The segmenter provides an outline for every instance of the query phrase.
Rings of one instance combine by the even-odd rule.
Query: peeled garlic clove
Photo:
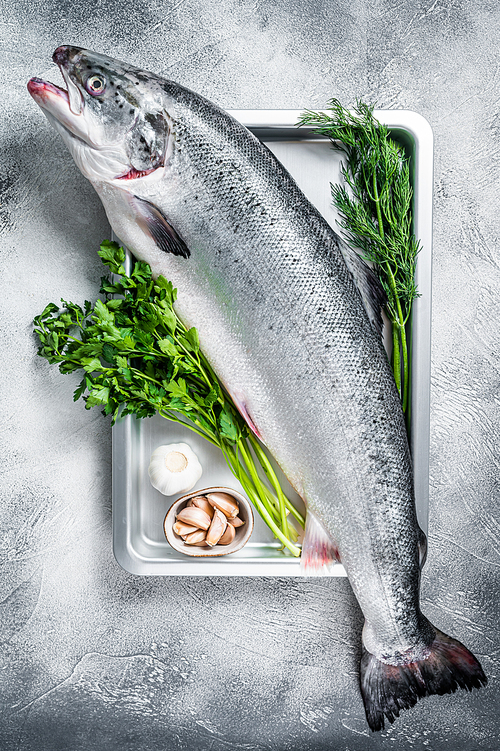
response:
[[[173,530],[177,535],[182,536],[187,535],[197,530],[199,527],[186,524],[180,521],[176,521],[173,525]]]
[[[187,544],[195,544],[200,543],[205,541],[205,537],[206,533],[205,530],[199,529],[183,538]]]
[[[219,538],[218,543],[220,545],[228,545],[234,540],[236,532],[235,527],[229,521],[224,532],[222,536]]]
[[[213,519],[214,512],[214,508],[205,497],[201,496],[196,496],[189,501],[190,505],[194,506],[201,509],[207,513]]]
[[[226,493],[220,492],[216,492],[212,493],[208,493],[206,497],[210,503],[210,504],[224,513],[226,517],[233,518],[239,513],[239,507],[237,502],[233,497]]]
[[[207,545],[212,546],[216,545],[219,540],[224,533],[227,526],[227,519],[223,513],[216,508],[214,510],[214,515],[210,526],[206,534],[205,541]]]
[[[237,516],[233,518],[228,518],[228,524],[236,528],[241,526],[245,524],[245,522],[238,516]]]
[[[195,527],[206,530],[210,527],[211,520],[209,515],[201,509],[198,508],[194,507],[184,507],[176,516],[176,520]]]
[[[184,443],[163,445],[155,450],[151,456],[148,470],[151,483],[155,488],[165,495],[172,495],[190,490],[201,477],[202,469],[198,459],[190,447]]]

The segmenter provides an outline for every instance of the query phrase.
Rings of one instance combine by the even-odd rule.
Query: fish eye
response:
[[[99,95],[103,93],[106,86],[106,81],[103,75],[96,74],[89,77],[86,82],[86,88],[89,93],[93,95]]]

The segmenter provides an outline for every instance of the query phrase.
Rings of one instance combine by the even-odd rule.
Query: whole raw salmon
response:
[[[53,53],[67,85],[67,91],[35,78],[27,84],[30,92],[64,140],[82,173],[91,181],[100,196],[115,234],[140,258],[178,287],[177,311],[187,326],[196,326],[202,348],[248,422],[269,449],[307,505],[308,521],[302,556],[313,568],[336,555],[342,561],[365,618],[361,686],[368,722],[375,731],[425,695],[481,686],[487,680],[477,660],[463,645],[439,631],[422,614],[419,603],[420,568],[425,554],[425,538],[416,521],[411,460],[400,402],[381,337],[381,296],[378,282],[364,264],[346,252],[335,233],[299,189],[291,177],[265,146],[223,110],[180,85],[98,54],[65,45]]]

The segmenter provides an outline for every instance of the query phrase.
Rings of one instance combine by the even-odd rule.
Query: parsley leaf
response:
[[[120,416],[133,415],[140,419],[159,414],[167,419],[183,424],[221,449],[232,471],[273,532],[294,556],[301,552],[296,545],[297,533],[287,520],[284,503],[301,525],[305,521],[283,493],[271,467],[264,458],[258,459],[272,486],[268,487],[257,473],[249,444],[259,457],[260,448],[203,355],[196,328],[186,329],[176,314],[174,306],[178,293],[170,281],[161,276],[154,280],[149,265],[136,261],[129,275],[125,270],[125,251],[114,242],[107,240],[100,245],[99,257],[113,275],[101,278],[100,291],[104,299],[97,299],[93,305],[86,300],[84,307],[62,300],[62,309],[50,302],[33,322],[40,344],[38,355],[59,366],[60,373],[67,374],[80,370],[84,376],[72,395],[74,400],[83,399],[87,410],[97,406],[114,424]]]

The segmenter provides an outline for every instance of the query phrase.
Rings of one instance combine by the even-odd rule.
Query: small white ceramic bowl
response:
[[[253,530],[253,512],[250,502],[240,493],[230,488],[224,487],[211,487],[192,491],[175,501],[169,509],[164,520],[164,533],[169,544],[177,551],[190,556],[201,558],[206,557],[210,558],[227,555],[241,549],[246,544]],[[244,521],[244,525],[236,528],[234,541],[227,545],[216,545],[212,547],[200,547],[188,544],[178,535],[173,530],[173,526],[176,520],[176,516],[187,504],[190,499],[197,496],[202,496],[216,492],[221,492],[229,494],[239,503],[239,517]]]

